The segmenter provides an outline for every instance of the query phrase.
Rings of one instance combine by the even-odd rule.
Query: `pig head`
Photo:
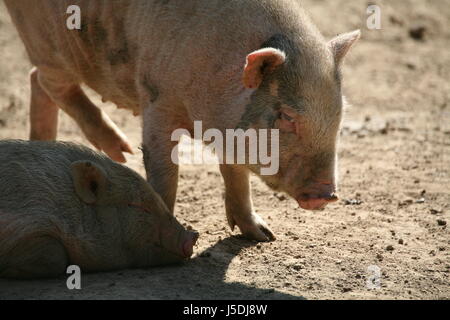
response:
[[[244,85],[250,89],[256,89],[241,121],[245,127],[279,129],[279,169],[277,174],[260,176],[273,189],[284,191],[297,200],[301,208],[309,210],[323,209],[328,203],[337,201],[337,146],[340,126],[342,119],[344,101],[341,90],[341,67],[344,57],[350,48],[360,37],[359,30],[339,36],[328,43],[324,41],[315,41],[308,44],[308,50],[300,50],[298,45],[302,40],[292,41],[286,37],[279,35],[273,37],[259,50],[248,55],[243,77]],[[261,165],[248,166],[254,173],[259,174]]]

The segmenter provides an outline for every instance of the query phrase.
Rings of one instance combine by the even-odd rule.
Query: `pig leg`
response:
[[[60,242],[53,238],[45,236],[45,237],[34,238],[23,241],[12,250],[11,255],[7,257],[7,261],[0,262],[0,277],[21,279],[32,278],[37,278],[57,276],[64,273],[69,263],[67,254],[65,249]]]
[[[50,141],[55,140],[57,135],[58,117],[59,108],[43,89],[40,84],[38,78],[39,71],[35,67],[30,74],[31,90],[30,113],[30,140],[35,140]]]
[[[271,241],[275,240],[275,236],[263,219],[258,216],[253,210],[253,206],[251,198],[251,193],[249,175],[249,171],[242,167],[234,166],[225,164],[220,166],[220,168],[225,184],[225,201],[227,220],[232,230],[234,230],[235,225],[237,224],[243,235],[251,239],[262,241]]]
[[[59,83],[48,79],[40,74],[39,80],[50,96],[65,112],[75,120],[82,130],[86,137],[97,149],[102,150],[114,160],[120,162],[126,162],[123,152],[133,153],[126,137],[103,111],[93,104],[85,94],[79,85],[68,83]]]
[[[143,142],[144,160],[147,176],[147,180],[154,189],[161,197],[167,206],[169,210],[173,215],[176,197],[178,178],[178,165],[171,160],[172,151],[178,142],[171,141],[172,132],[178,128],[176,121],[173,121],[162,112],[160,114],[150,107],[144,108]]]

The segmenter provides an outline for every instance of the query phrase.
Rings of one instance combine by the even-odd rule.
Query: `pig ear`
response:
[[[280,50],[273,48],[265,48],[256,51],[248,55],[247,58],[243,78],[243,82],[246,88],[252,89],[254,88],[258,88],[262,81],[265,74],[267,74],[275,70],[277,66],[278,66],[284,63],[286,59],[285,53]]]
[[[83,202],[89,204],[93,204],[99,201],[99,200],[106,191],[108,183],[106,174],[104,170],[99,166],[90,161],[78,161],[71,164],[71,172],[74,184],[75,190],[77,194]]]
[[[360,30],[355,30],[355,31],[343,34],[338,36],[330,41],[328,45],[332,52],[335,58],[336,64],[341,64],[344,58],[350,49],[356,42],[361,36]]]

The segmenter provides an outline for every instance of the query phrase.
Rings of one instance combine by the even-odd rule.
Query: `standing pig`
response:
[[[73,117],[91,142],[117,161],[126,161],[122,152],[132,152],[125,137],[106,115],[87,98],[79,85],[84,83],[115,104],[143,115],[143,133],[144,157],[148,181],[161,196],[172,213],[174,208],[179,168],[170,158],[176,143],[170,140],[175,129],[193,130],[195,121],[202,121],[203,131],[214,128],[225,134],[226,129],[280,129],[279,170],[275,175],[261,177],[271,188],[289,193],[303,209],[316,210],[336,200],[337,139],[342,118],[341,66],[345,55],[360,36],[360,31],[344,34],[327,42],[309,19],[298,0],[258,0],[236,1],[210,0],[134,0],[100,1],[78,0],[4,0],[24,42],[32,63],[37,66],[31,74],[31,139],[53,140],[56,136],[58,106]],[[261,165],[235,165],[225,164],[220,167],[226,186],[225,204],[228,222],[233,229],[237,225],[246,237],[262,241],[273,240],[275,236],[264,221],[254,212],[249,181],[249,172],[260,174]],[[68,5],[77,5],[81,12],[81,30],[69,30],[66,26]]]
[[[185,230],[170,213],[164,203],[143,178],[133,171],[85,147],[69,143],[10,141],[0,141],[0,277],[13,278],[28,278],[56,276],[65,272],[68,265],[78,265],[84,272],[103,271],[125,268],[144,267],[179,262],[191,256],[198,234]]]

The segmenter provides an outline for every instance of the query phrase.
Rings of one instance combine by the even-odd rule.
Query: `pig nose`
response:
[[[191,257],[193,253],[193,249],[199,237],[199,233],[197,232],[193,232],[189,231],[187,234],[187,236],[183,243],[182,248],[183,253],[186,258],[190,258]]]
[[[303,198],[298,200],[300,207],[306,210],[320,210],[324,208],[329,203],[338,201],[338,197],[334,194],[326,197],[316,198],[307,198],[303,197]]]
[[[311,191],[305,192],[301,194],[297,200],[301,208],[308,210],[318,210],[322,209],[329,203],[338,201],[338,197],[334,192],[335,188],[333,184],[328,182],[324,183],[317,184],[311,188]]]

